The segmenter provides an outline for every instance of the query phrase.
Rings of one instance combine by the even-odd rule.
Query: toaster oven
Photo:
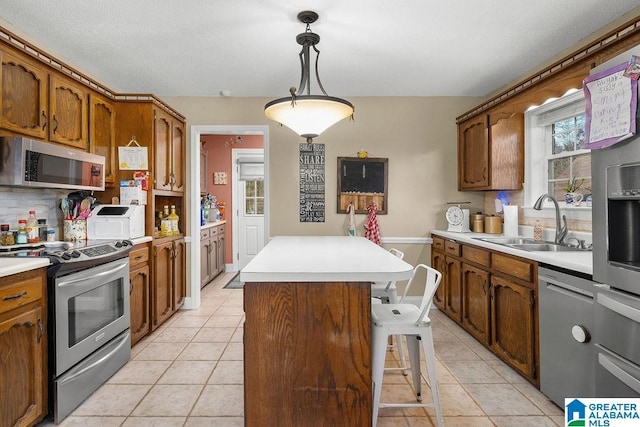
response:
[[[92,210],[91,214],[87,219],[87,235],[88,239],[133,239],[145,236],[145,207],[141,205],[99,205]]]

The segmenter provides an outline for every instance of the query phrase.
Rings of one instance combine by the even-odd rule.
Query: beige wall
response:
[[[370,157],[387,157],[389,161],[389,214],[378,216],[382,237],[427,237],[431,229],[445,227],[444,212],[448,201],[468,200],[472,202],[471,208],[481,210],[483,206],[483,192],[457,193],[457,132],[455,117],[478,103],[480,99],[469,97],[372,97],[348,98],[355,106],[355,121],[343,120],[316,139],[316,143],[324,143],[326,151],[326,223],[300,223],[298,212],[299,183],[298,146],[303,140],[292,131],[266,119],[262,110],[267,98],[165,97],[165,101],[186,116],[188,132],[191,125],[269,125],[270,235],[335,235],[346,234],[346,215],[336,213],[336,157],[353,156],[361,149],[367,150]],[[407,260],[412,263],[429,261],[429,248],[421,245],[395,245],[407,253]],[[358,231],[361,235],[366,215],[357,215]]]

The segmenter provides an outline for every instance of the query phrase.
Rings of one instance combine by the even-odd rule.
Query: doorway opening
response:
[[[262,226],[252,229],[249,242],[253,245],[246,253],[261,249],[268,240],[269,232],[269,178],[268,174],[269,152],[268,126],[254,125],[192,125],[190,135],[191,171],[189,171],[190,189],[189,194],[191,247],[189,266],[189,296],[185,301],[184,309],[192,309],[200,307],[200,266],[202,262],[200,252],[200,203],[202,195],[208,193],[218,196],[214,193],[225,194],[225,207],[226,233],[232,234],[231,239],[227,238],[229,242],[225,256],[227,271],[239,271],[240,265],[239,261],[240,255],[246,247],[248,241],[239,239],[238,224],[242,222],[239,218],[240,213],[249,214],[254,221],[259,217],[262,221]],[[242,158],[254,164],[258,153],[263,163],[261,182],[258,189],[262,196],[260,207],[263,215],[257,215],[257,210],[247,210],[247,205],[240,206],[238,202],[238,186],[245,185],[246,179],[241,181],[238,172],[238,160]],[[226,146],[229,156],[226,166],[230,173],[222,174],[217,170],[210,170],[207,166],[213,164],[210,156],[201,154],[202,140],[213,139]],[[260,149],[248,142],[262,139]],[[258,199],[251,195],[254,207],[258,207]],[[214,172],[218,172],[218,184],[214,184]],[[221,163],[216,163],[215,168],[222,169]],[[205,185],[201,185],[202,178],[206,180]],[[243,194],[247,193],[243,186]],[[241,152],[238,156],[235,152]]]

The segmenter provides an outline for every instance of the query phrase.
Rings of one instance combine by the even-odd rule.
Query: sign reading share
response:
[[[640,398],[565,398],[565,427],[583,426],[587,427],[591,426],[596,427],[636,427],[640,425]]]

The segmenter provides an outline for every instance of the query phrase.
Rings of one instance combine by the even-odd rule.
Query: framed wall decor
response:
[[[338,157],[337,162],[337,213],[347,213],[347,208],[351,202],[355,208],[355,213],[366,214],[368,205],[377,204],[377,214],[387,214],[388,208],[387,198],[388,178],[388,158],[381,158]]]

